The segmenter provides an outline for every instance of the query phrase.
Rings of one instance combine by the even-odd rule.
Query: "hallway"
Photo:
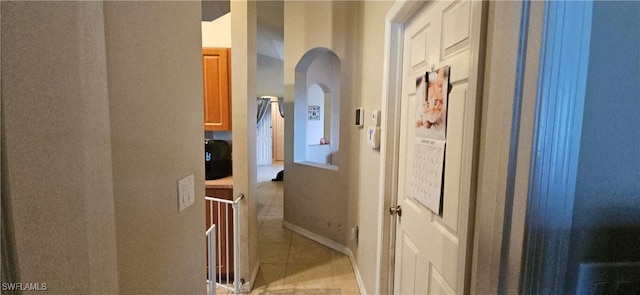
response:
[[[282,168],[282,164],[271,166],[258,166],[258,208],[260,269],[251,294],[324,294],[339,295],[360,294],[354,273],[348,257],[336,251],[324,246],[282,227],[283,215],[283,182],[275,182],[271,181]]]

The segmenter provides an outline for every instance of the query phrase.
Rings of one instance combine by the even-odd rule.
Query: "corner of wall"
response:
[[[231,24],[231,12],[230,12],[212,21],[201,21],[202,39],[202,47],[209,47],[230,48],[232,47]]]

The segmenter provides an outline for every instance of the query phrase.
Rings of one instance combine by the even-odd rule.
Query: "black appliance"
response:
[[[213,180],[232,175],[232,161],[230,148],[227,142],[223,140],[205,140],[205,176],[206,180]]]

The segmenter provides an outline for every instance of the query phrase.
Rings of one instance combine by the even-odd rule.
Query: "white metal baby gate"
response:
[[[238,203],[245,196],[241,194],[235,201],[206,196],[205,201],[207,211],[207,225],[209,226],[206,231],[207,245],[207,287],[210,294],[216,294],[216,288],[220,287],[238,294],[241,283],[239,276],[239,235],[238,231],[239,217]]]

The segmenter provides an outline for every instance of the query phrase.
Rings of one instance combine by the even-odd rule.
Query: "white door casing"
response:
[[[276,100],[271,102],[271,111],[273,147],[273,161],[284,161],[284,118],[280,115],[279,106]]]
[[[257,127],[257,165],[270,165],[275,161],[284,161],[284,119],[280,115],[277,100],[272,100],[270,104],[270,110],[264,116],[262,120]]]
[[[397,195],[381,197],[381,213],[386,214],[389,204],[401,205],[403,212],[402,217],[391,218],[390,233],[385,232],[385,218],[381,218],[381,239],[378,246],[379,254],[384,257],[384,247],[395,235],[395,254],[389,253],[391,259],[387,266],[394,274],[392,281],[394,294],[451,294],[468,292],[470,267],[471,231],[473,212],[475,165],[477,153],[477,124],[479,120],[478,85],[481,27],[482,3],[463,1],[449,2],[431,2],[422,6],[408,2],[398,2],[388,15],[384,92],[386,97],[383,103],[384,127],[388,134],[383,135],[381,186],[381,194],[394,193],[397,185]],[[415,101],[415,78],[429,70],[447,65],[451,67],[450,83],[454,87],[449,95],[446,156],[445,161],[443,211],[442,217],[433,213],[406,193],[412,168]],[[380,270],[384,271],[386,262],[383,257],[378,263]],[[384,290],[385,286],[379,286],[378,291]],[[397,158],[397,167],[392,161]]]
[[[272,145],[273,147],[272,139],[271,122],[272,112],[268,111],[267,112],[257,126],[257,165],[271,165],[272,161]]]

